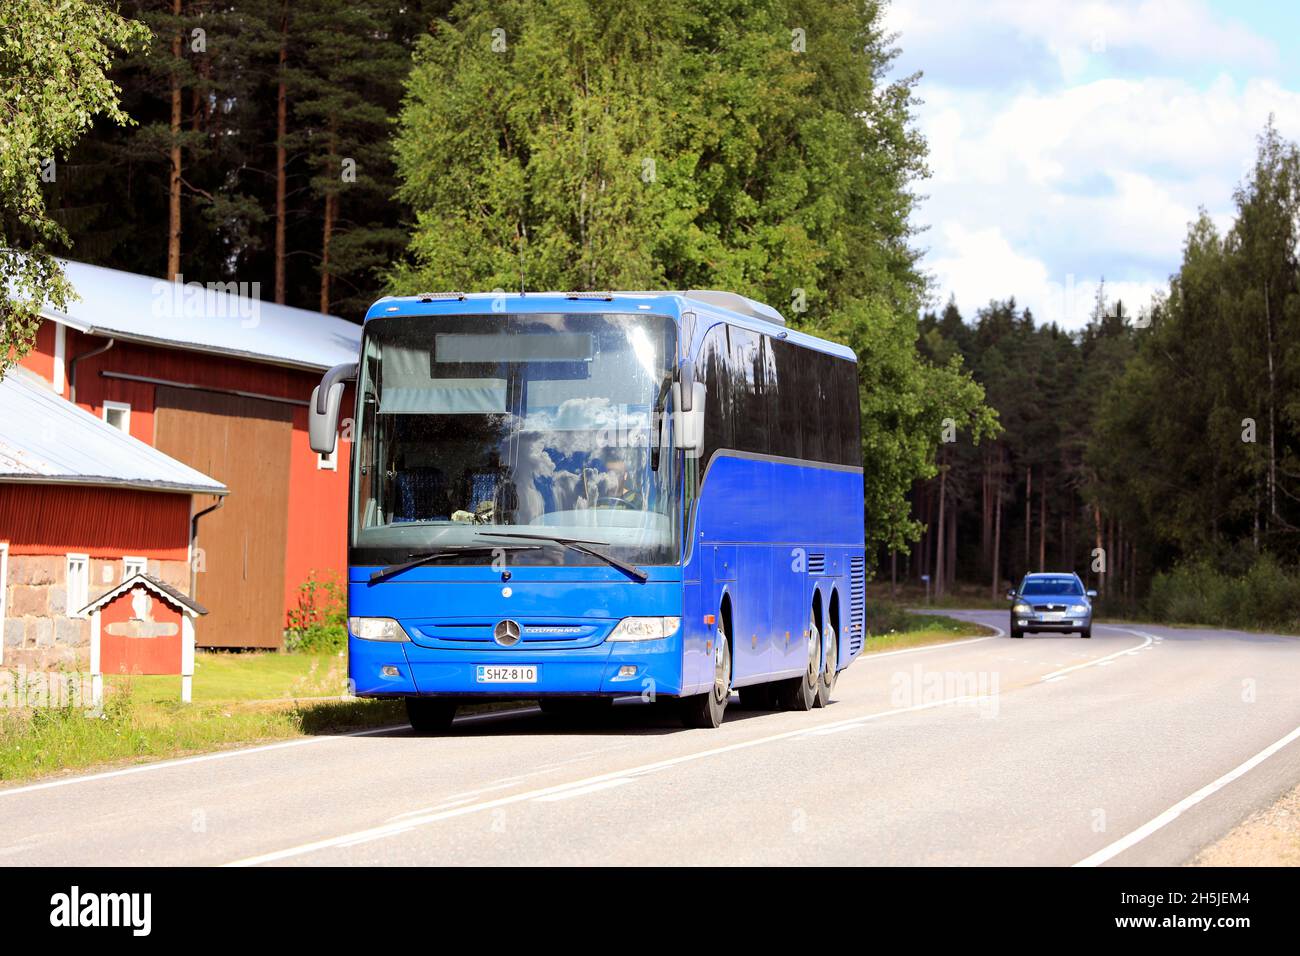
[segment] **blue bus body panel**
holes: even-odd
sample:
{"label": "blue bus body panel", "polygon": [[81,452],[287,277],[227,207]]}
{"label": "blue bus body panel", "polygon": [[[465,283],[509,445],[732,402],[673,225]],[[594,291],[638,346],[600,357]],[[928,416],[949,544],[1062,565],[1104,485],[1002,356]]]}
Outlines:
{"label": "blue bus body panel", "polygon": [[861,608],[864,585],[864,546],[862,521],[863,497],[862,473],[857,470],[794,463],[783,460],[727,453],[713,456],[702,485],[693,535],[696,543],[685,567],[684,695],[704,691],[712,682],[711,628],[704,623],[705,615],[718,615],[724,596],[730,599],[733,618],[733,679],[738,686],[802,674],[806,663],[806,645],[802,640],[816,596],[827,611],[837,602],[840,622],[839,665],[841,669],[862,651]]}
{"label": "blue bus body panel", "polygon": [[[678,568],[647,568],[651,579],[642,585],[610,567],[520,567],[511,569],[509,582],[490,567],[430,567],[415,568],[372,585],[368,579],[374,568],[352,567],[349,585],[349,615],[397,618],[412,640],[400,644],[349,638],[349,674],[359,695],[453,694],[495,696],[553,694],[679,694],[681,684],[681,634],[655,641],[610,643],[605,640],[620,618],[628,616],[682,616],[682,590]],[[476,681],[477,666],[487,664],[537,664],[539,677],[536,684],[486,684]],[[519,644],[502,648],[493,640],[493,627],[504,618],[518,622],[523,630]],[[400,678],[384,677],[383,666],[398,667]],[[635,674],[619,677],[621,667],[635,666]]]}

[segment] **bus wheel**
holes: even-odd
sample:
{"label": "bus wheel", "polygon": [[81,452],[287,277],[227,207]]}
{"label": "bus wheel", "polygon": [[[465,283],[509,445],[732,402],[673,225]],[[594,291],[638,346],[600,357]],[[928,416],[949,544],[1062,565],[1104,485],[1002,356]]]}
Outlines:
{"label": "bus wheel", "polygon": [[807,663],[804,675],[783,681],[781,689],[783,709],[797,711],[807,711],[813,708],[816,701],[821,672],[821,637],[815,616],[811,610],[807,634]]}
{"label": "bus wheel", "polygon": [[825,707],[830,701],[837,678],[838,658],[838,648],[837,633],[833,624],[828,621],[823,638],[824,653],[822,657],[821,670],[817,684],[816,699],[816,707]]}
{"label": "bus wheel", "polygon": [[406,697],[406,706],[408,719],[413,729],[420,734],[438,733],[449,729],[458,707],[455,701],[439,698]]}
{"label": "bus wheel", "polygon": [[680,702],[682,723],[689,728],[716,728],[721,724],[730,695],[732,672],[729,639],[722,624],[721,617],[715,636],[713,685],[707,693],[681,698]]}

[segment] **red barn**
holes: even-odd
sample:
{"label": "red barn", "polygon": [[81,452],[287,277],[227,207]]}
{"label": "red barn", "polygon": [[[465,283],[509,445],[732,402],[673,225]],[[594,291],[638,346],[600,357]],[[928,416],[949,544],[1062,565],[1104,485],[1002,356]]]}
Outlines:
{"label": "red barn", "polygon": [[89,621],[81,610],[91,597],[141,573],[181,590],[191,589],[191,533],[195,502],[226,494],[225,485],[137,440],[55,394],[44,380],[19,367],[0,380],[0,619],[3,623],[0,663],[37,669],[83,667],[92,648]]}
{"label": "red barn", "polygon": [[[296,605],[299,585],[311,574],[341,576],[345,566],[345,529],[350,443],[342,437],[333,459],[312,453],[307,440],[307,402],[324,369],[357,359],[361,327],[340,318],[262,302],[255,284],[170,282],[69,261],[66,274],[80,297],[65,313],[47,308],[35,348],[21,363],[46,381],[53,393],[150,446],[212,478],[229,490],[228,498],[196,498],[197,541],[192,560],[197,571],[194,597],[210,610],[198,639],[203,646],[279,648],[288,610]],[[0,543],[6,539],[6,527],[0,523]]]}

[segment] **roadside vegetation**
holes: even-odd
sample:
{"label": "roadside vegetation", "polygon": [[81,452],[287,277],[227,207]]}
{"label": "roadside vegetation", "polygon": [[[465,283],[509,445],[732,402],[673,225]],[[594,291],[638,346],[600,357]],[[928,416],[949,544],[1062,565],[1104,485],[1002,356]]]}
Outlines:
{"label": "roadside vegetation", "polygon": [[903,604],[869,601],[866,620],[868,634],[864,649],[867,654],[932,644],[991,634],[989,629],[981,625],[938,614],[909,611]]}
{"label": "roadside vegetation", "polygon": [[103,712],[93,716],[82,706],[7,707],[0,712],[0,783],[27,780],[61,771],[166,758],[305,735],[325,734],[405,723],[402,703],[342,699],[347,688],[345,659],[337,654],[275,653],[244,654],[205,653],[197,655],[193,704],[179,703],[180,677],[116,677],[107,679]]}

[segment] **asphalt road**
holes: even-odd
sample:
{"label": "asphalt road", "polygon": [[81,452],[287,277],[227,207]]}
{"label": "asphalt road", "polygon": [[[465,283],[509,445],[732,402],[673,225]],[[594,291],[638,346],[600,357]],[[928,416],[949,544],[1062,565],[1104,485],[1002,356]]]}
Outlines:
{"label": "asphalt road", "polygon": [[[407,728],[300,740],[0,790],[0,865],[377,864],[1179,864],[1300,781],[1300,638],[1233,632],[1096,625],[1091,642],[1072,635],[999,636],[861,658],[842,674],[832,706],[809,713],[745,712],[734,701],[722,729],[688,731],[646,705],[621,705],[599,723],[563,724],[534,711],[461,718],[450,737],[420,738]],[[1005,612],[952,612],[1003,628]]]}

